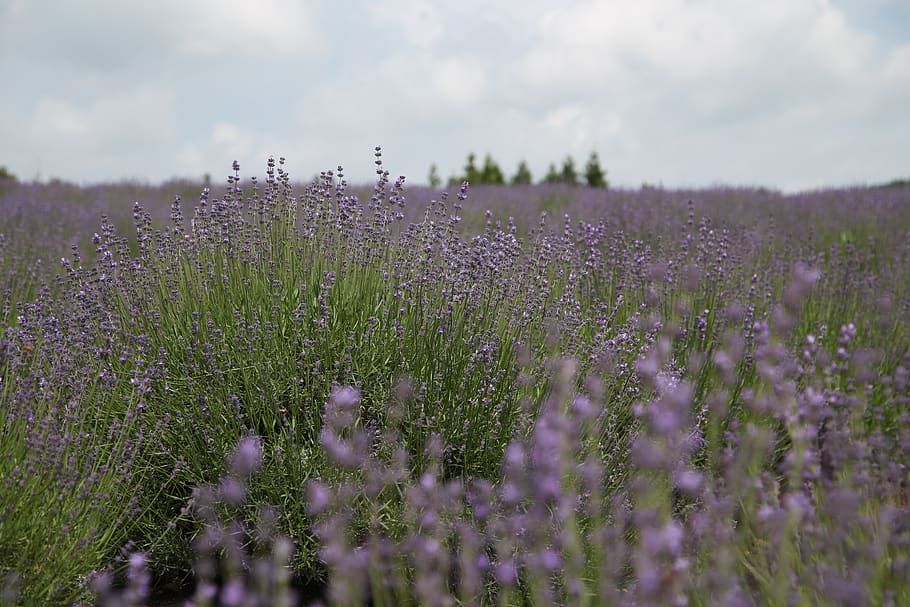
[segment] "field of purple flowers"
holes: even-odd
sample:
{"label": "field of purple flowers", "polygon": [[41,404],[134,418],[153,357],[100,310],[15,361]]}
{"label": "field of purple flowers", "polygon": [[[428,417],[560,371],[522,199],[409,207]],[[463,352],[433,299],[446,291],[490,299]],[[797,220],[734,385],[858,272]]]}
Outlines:
{"label": "field of purple flowers", "polygon": [[787,195],[761,189],[588,189],[561,185],[461,188],[447,194],[390,180],[377,149],[377,182],[371,190],[348,186],[340,169],[293,186],[280,161],[269,159],[264,179],[242,178],[236,163],[225,187],[173,182],[157,187],[0,183],[0,605],[154,605],[162,583],[183,583],[192,605],[902,605],[910,597],[910,188],[860,188]]}

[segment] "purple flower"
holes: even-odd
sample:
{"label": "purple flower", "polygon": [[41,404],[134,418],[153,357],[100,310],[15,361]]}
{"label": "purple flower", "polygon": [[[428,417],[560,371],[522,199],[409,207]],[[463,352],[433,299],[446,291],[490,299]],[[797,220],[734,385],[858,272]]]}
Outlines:
{"label": "purple flower", "polygon": [[332,404],[343,410],[352,410],[356,408],[360,401],[360,394],[355,388],[348,386],[343,386],[333,391],[331,398]]}
{"label": "purple flower", "polygon": [[241,505],[245,501],[247,493],[247,489],[246,485],[235,478],[226,477],[222,479],[219,488],[219,497],[226,503],[234,505]]}
{"label": "purple flower", "polygon": [[689,468],[685,468],[674,473],[674,483],[677,488],[693,496],[697,494],[702,486],[704,479],[702,474]]}
{"label": "purple flower", "polygon": [[675,521],[670,521],[659,527],[649,527],[642,530],[642,544],[648,554],[653,555],[663,554],[672,555],[678,554],[680,550],[684,533],[683,528]]}
{"label": "purple flower", "polygon": [[549,571],[557,571],[562,565],[562,558],[560,553],[556,550],[550,547],[548,547],[540,554],[542,566]]}
{"label": "purple flower", "polygon": [[327,485],[321,481],[315,480],[311,480],[306,484],[307,511],[312,514],[320,514],[329,506],[331,498],[331,493]]}
{"label": "purple flower", "polygon": [[223,587],[220,592],[220,603],[228,607],[236,607],[245,604],[247,594],[242,579],[230,579]]}
{"label": "purple flower", "polygon": [[262,452],[261,439],[257,436],[248,436],[241,440],[232,454],[230,464],[230,469],[231,473],[239,477],[246,477],[250,476],[258,470],[262,464]]}
{"label": "purple flower", "polygon": [[516,562],[512,558],[508,558],[496,564],[494,568],[494,576],[497,582],[506,586],[514,585],[517,580],[518,574]]}

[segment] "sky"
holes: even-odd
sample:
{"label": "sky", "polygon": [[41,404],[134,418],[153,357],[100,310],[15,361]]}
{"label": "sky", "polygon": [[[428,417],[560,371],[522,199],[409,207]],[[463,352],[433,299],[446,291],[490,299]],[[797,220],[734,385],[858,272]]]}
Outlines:
{"label": "sky", "polygon": [[83,184],[128,179],[157,183],[175,177],[227,179],[233,159],[241,163],[241,176],[264,175],[267,156],[284,157],[292,178],[303,180],[342,164],[351,183],[374,181],[373,148],[382,145],[385,168],[412,183],[426,183],[431,163],[444,179],[461,174],[467,154],[491,155],[508,177],[526,160],[536,180],[570,154],[579,167],[596,150],[612,184],[622,186],[700,187],[713,185],[762,186],[790,191],[886,181],[910,175],[910,0],[518,0],[490,1],[358,0],[336,2],[276,0],[158,0],[154,2],[87,0],[0,0],[0,164],[23,180],[59,178]]}

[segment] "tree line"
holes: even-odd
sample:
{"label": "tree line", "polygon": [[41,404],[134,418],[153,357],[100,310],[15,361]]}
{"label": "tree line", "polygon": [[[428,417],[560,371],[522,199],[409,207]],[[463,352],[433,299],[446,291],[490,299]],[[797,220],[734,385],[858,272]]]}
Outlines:
{"label": "tree line", "polygon": [[[469,153],[461,175],[449,177],[448,187],[456,186],[466,181],[473,185],[529,185],[534,183],[533,176],[525,160],[520,161],[515,173],[508,180],[500,167],[488,153],[485,157],[482,166],[478,166],[475,154]],[[597,153],[592,151],[581,173],[576,167],[575,162],[571,155],[567,155],[558,169],[555,163],[550,164],[547,172],[540,183],[575,185],[585,185],[589,187],[606,188],[610,185],[606,178],[606,172],[602,167]],[[428,183],[432,187],[438,187],[443,184],[435,162],[429,169]]]}

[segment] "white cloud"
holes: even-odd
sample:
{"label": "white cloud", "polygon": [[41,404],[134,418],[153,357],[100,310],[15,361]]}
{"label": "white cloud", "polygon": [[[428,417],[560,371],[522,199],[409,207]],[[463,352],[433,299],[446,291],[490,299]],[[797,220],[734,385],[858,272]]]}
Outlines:
{"label": "white cloud", "polygon": [[154,4],[127,1],[97,0],[66,1],[32,0],[26,3],[14,2],[0,9],[0,47],[9,54],[5,60],[52,62],[73,72],[97,72],[117,75],[121,78],[147,77],[162,72],[199,71],[200,62],[209,62],[207,72],[218,63],[239,70],[255,61],[261,67],[266,61],[289,57],[298,62],[318,59],[326,44],[318,23],[320,18],[317,3],[291,0],[260,0],[256,2],[237,0],[160,0]]}
{"label": "white cloud", "polygon": [[755,71],[764,72],[795,64],[801,69],[816,69],[837,74],[853,74],[867,54],[868,37],[851,30],[840,13],[824,3],[811,0],[767,0],[761,3],[709,1],[694,3],[677,0],[640,0],[634,3],[591,0],[570,5],[562,5],[541,16],[537,24],[540,43],[523,60],[523,74],[529,84],[546,88],[555,82],[583,89],[602,89],[612,84],[631,84],[641,80],[651,80],[657,86],[746,78]]}
{"label": "white cloud", "polygon": [[236,125],[226,122],[219,122],[215,124],[212,132],[211,141],[213,145],[218,146],[226,153],[231,154],[243,153],[248,150],[252,141],[251,136],[245,133]]}
{"label": "white cloud", "polygon": [[591,140],[593,133],[593,121],[589,111],[577,105],[562,106],[547,114],[544,118],[545,128],[552,132],[551,138],[564,141],[563,147],[572,152],[591,145]]}
{"label": "white cloud", "polygon": [[469,108],[475,105],[482,99],[485,92],[486,79],[482,65],[469,63],[463,60],[454,58],[442,60],[431,65],[429,70],[433,91],[437,97],[430,102],[438,103],[442,106],[453,106],[457,108]]}
{"label": "white cloud", "polygon": [[812,14],[807,39],[807,46],[819,66],[826,70],[834,77],[847,78],[860,74],[868,65],[873,40],[869,35],[851,28],[842,13],[823,3],[819,12]]}
{"label": "white cloud", "polygon": [[267,154],[286,155],[293,176],[305,177],[341,162],[354,182],[373,179],[371,148],[381,143],[389,169],[420,182],[433,161],[444,176],[459,171],[468,152],[491,155],[509,172],[524,158],[537,176],[570,153],[580,164],[591,150],[598,151],[614,183],[760,183],[782,187],[889,178],[907,171],[899,159],[910,134],[905,108],[910,102],[910,34],[888,25],[882,15],[907,15],[906,7],[893,0],[674,0],[542,0],[441,3],[424,0],[361,0],[339,7],[316,1],[163,0],[155,5],[97,0],[66,2],[0,0],[0,81],[17,83],[0,95],[0,161],[21,175],[32,175],[38,158],[45,173],[80,180],[139,175],[159,179],[174,174],[226,174],[232,160],[239,159],[245,174],[261,173]]}
{"label": "white cloud", "polygon": [[290,53],[316,53],[323,47],[324,40],[317,24],[313,3],[304,3],[293,0],[260,0],[253,2],[242,0],[206,0],[191,2],[180,0],[170,0],[157,3],[163,13],[161,23],[168,29],[178,50],[203,58],[228,60],[250,56],[264,58]]}
{"label": "white cloud", "polygon": [[[23,156],[39,161],[39,166],[24,173],[31,175],[45,167],[51,175],[80,180],[93,180],[109,178],[112,170],[121,177],[143,177],[160,161],[154,155],[165,153],[167,147],[178,139],[175,124],[175,97],[171,92],[143,86],[134,90],[104,96],[85,104],[78,104],[66,99],[49,96],[38,99],[27,118],[17,126],[19,151]],[[155,178],[162,178],[168,175],[155,174]]]}
{"label": "white cloud", "polygon": [[76,138],[85,137],[91,134],[93,120],[90,112],[80,111],[65,101],[52,98],[42,98],[35,109],[30,127],[31,134],[41,141],[51,142],[59,138],[65,140],[72,140]]}
{"label": "white cloud", "polygon": [[893,51],[883,69],[883,75],[887,84],[900,89],[906,94],[910,89],[910,43],[901,46]]}
{"label": "white cloud", "polygon": [[[204,137],[183,143],[172,159],[170,174],[183,177],[199,177],[207,173],[216,181],[223,181],[232,172],[231,165],[235,159],[240,165],[242,179],[251,176],[263,177],[268,157],[286,157],[288,162],[285,168],[289,170],[293,179],[307,180],[320,170],[332,168],[330,160],[326,160],[327,150],[319,147],[316,139],[297,139],[286,135],[278,138],[249,130],[229,121],[218,121]],[[343,160],[338,157],[335,162]]]}
{"label": "white cloud", "polygon": [[439,9],[436,3],[426,0],[393,0],[384,2],[367,2],[367,11],[370,17],[379,28],[399,30],[406,42],[420,49],[429,49],[444,38],[445,29]]}
{"label": "white cloud", "polygon": [[17,18],[24,14],[26,10],[26,4],[25,0],[11,0],[0,4],[0,13],[5,19],[12,18]]}
{"label": "white cloud", "polygon": [[134,90],[102,96],[87,106],[79,107],[67,100],[51,97],[39,99],[27,128],[32,137],[37,141],[50,146],[98,151],[114,148],[124,148],[171,141],[175,136],[174,116],[175,96],[169,91],[143,87]]}

